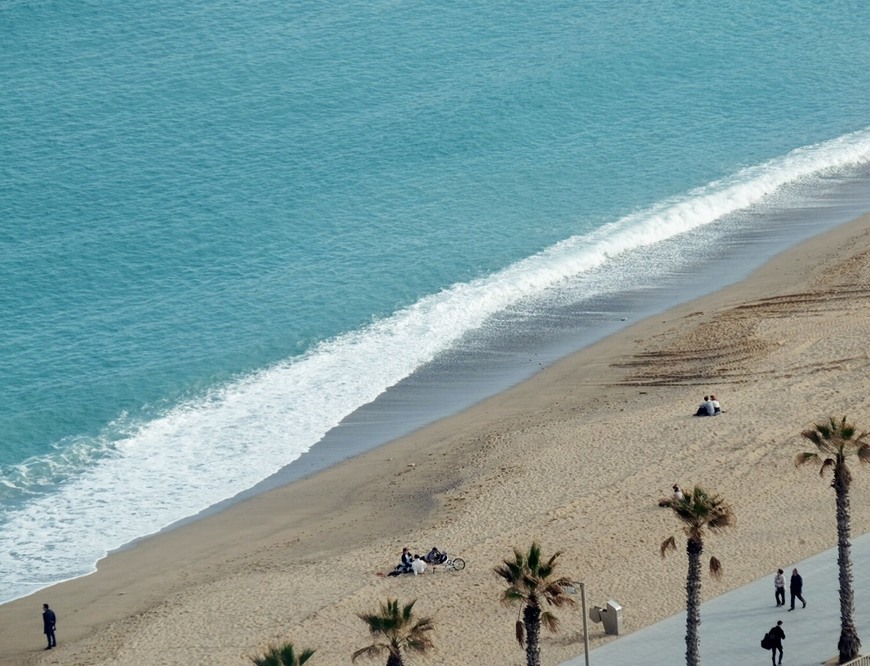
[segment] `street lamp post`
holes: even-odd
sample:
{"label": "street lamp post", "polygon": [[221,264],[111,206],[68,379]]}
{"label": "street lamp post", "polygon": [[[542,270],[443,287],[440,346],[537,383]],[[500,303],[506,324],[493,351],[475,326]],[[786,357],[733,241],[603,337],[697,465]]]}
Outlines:
{"label": "street lamp post", "polygon": [[589,666],[590,662],[589,653],[589,640],[587,620],[587,603],[586,598],[585,583],[581,581],[572,581],[572,587],[565,590],[574,595],[576,592],[576,587],[579,587],[581,594],[581,604],[583,623],[584,653],[585,665]]}
{"label": "street lamp post", "polygon": [[585,586],[585,582],[578,582],[581,592],[581,604],[583,616],[584,651],[585,662],[586,666],[589,666],[589,640],[587,620],[587,606]]}

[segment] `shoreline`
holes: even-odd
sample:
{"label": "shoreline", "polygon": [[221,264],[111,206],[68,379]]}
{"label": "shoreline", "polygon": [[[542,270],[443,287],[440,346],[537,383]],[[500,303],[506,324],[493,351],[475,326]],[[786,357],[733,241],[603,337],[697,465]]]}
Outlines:
{"label": "shoreline", "polygon": [[[512,611],[498,606],[499,585],[490,569],[513,548],[540,538],[546,553],[563,549],[563,571],[586,580],[593,604],[613,597],[625,605],[625,630],[631,632],[680,610],[685,575],[681,561],[659,561],[657,544],[675,530],[655,502],[674,483],[707,485],[736,505],[740,536],[713,537],[710,549],[724,561],[727,576],[720,582],[703,579],[704,599],[720,594],[785,564],[830,547],[835,537],[831,491],[809,471],[792,469],[802,427],[833,410],[868,428],[870,403],[861,383],[870,361],[859,345],[870,329],[870,261],[870,216],[861,217],[782,253],[741,282],[633,325],[548,367],[517,386],[401,438],[298,481],[236,503],[222,511],[144,539],[100,561],[97,572],[0,606],[0,661],[11,664],[52,663],[42,653],[38,609],[45,600],[59,612],[59,650],[51,655],[68,663],[125,664],[162,663],[244,663],[244,657],[280,637],[319,650],[311,663],[343,663],[367,638],[355,616],[388,595],[419,599],[418,611],[436,616],[437,664],[498,657],[505,663],[522,663],[512,632]],[[422,552],[435,544],[464,557],[470,565],[463,573],[381,579],[373,573],[391,568],[404,544]],[[556,663],[583,652],[577,617],[560,634],[542,636],[543,663]],[[713,390],[728,412],[715,420],[689,418],[702,394]],[[870,531],[870,515],[853,514],[854,536]],[[858,482],[852,486],[854,508],[870,497]],[[590,625],[592,647],[608,641],[599,625]]]}
{"label": "shoreline", "polygon": [[[473,352],[451,351],[388,388],[373,401],[356,409],[299,458],[249,488],[149,534],[143,535],[110,551],[106,555],[131,548],[144,539],[178,528],[224,510],[242,501],[318,473],[336,464],[405,437],[437,421],[457,415],[496,395],[511,389],[562,359],[585,350],[621,330],[695,300],[699,301],[723,288],[740,282],[780,253],[860,217],[858,212],[870,208],[870,198],[850,190],[843,204],[826,206],[824,216],[801,209],[788,209],[769,219],[766,243],[775,243],[788,233],[796,238],[790,246],[772,252],[768,249],[757,248],[762,256],[748,261],[739,254],[746,240],[745,230],[716,237],[715,243],[721,246],[721,255],[698,273],[692,272],[693,280],[676,280],[673,285],[629,289],[600,304],[605,309],[592,313],[595,323],[572,324],[570,337],[562,336],[545,327],[522,332],[523,343],[483,343],[490,353],[499,357],[498,365],[484,361]],[[577,316],[570,307],[558,315],[569,318]],[[530,333],[538,341],[527,348]],[[723,271],[730,276],[717,286]],[[863,182],[870,184],[870,174]]]}

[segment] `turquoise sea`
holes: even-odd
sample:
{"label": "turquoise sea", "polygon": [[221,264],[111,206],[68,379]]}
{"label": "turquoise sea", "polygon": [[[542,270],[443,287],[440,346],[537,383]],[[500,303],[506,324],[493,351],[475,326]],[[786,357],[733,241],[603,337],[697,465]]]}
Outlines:
{"label": "turquoise sea", "polygon": [[371,2],[0,0],[0,602],[91,571],[104,554],[240,494],[293,478],[473,403],[617,328],[738,279],[783,248],[870,210],[870,4],[863,2],[603,2]]}

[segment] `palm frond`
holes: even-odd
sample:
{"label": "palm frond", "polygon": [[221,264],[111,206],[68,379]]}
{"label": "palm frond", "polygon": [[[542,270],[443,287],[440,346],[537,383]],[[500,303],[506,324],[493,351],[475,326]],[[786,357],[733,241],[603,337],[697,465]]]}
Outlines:
{"label": "palm frond", "polygon": [[417,600],[413,600],[403,606],[402,615],[404,621],[406,622],[410,621],[412,614],[412,610]]}
{"label": "palm frond", "polygon": [[297,656],[295,652],[295,647],[293,643],[289,642],[279,646],[270,646],[262,656],[248,658],[257,666],[300,666],[310,659],[316,650],[310,649],[305,649]]}
{"label": "palm frond", "polygon": [[558,629],[560,625],[560,620],[553,614],[549,612],[542,612],[540,618],[541,624],[547,628],[550,632],[555,633]]}
{"label": "palm frond", "polygon": [[501,603],[507,606],[513,605],[519,602],[523,602],[527,596],[515,588],[511,587],[504,591],[501,598]]}
{"label": "palm frond", "polygon": [[408,639],[406,643],[406,647],[409,651],[421,654],[425,653],[434,647],[434,644],[430,637],[424,635]]}
{"label": "palm frond", "polygon": [[831,458],[826,458],[822,463],[820,467],[819,476],[823,476],[826,470],[835,466],[835,461]]}
{"label": "palm frond", "polygon": [[531,570],[535,572],[536,576],[543,579],[548,578],[551,576],[555,567],[548,564],[542,564],[535,570]]}
{"label": "palm frond", "polygon": [[517,620],[515,627],[515,635],[518,642],[521,646],[525,646],[525,630],[523,622],[521,620]]}
{"label": "palm frond", "polygon": [[[848,423],[845,415],[840,422],[836,426],[835,431],[837,438],[841,439],[850,440],[852,439],[857,431],[856,427],[852,424]],[[833,418],[832,423],[833,425]]]}
{"label": "palm frond", "polygon": [[300,663],[295,651],[293,644],[287,643],[281,648],[281,658],[285,666],[296,666]]}
{"label": "palm frond", "polygon": [[801,436],[810,441],[815,445],[820,448],[822,447],[824,439],[823,435],[816,429],[809,429],[801,432]]}
{"label": "palm frond", "polygon": [[670,552],[677,550],[675,536],[671,536],[662,543],[660,549],[660,553],[663,558]]}
{"label": "palm frond", "polygon": [[558,580],[548,583],[542,592],[548,604],[558,607],[566,606],[572,608],[577,606],[577,602],[572,597],[566,593],[565,588],[572,585],[572,581],[566,578],[560,578]]}
{"label": "palm frond", "polygon": [[870,444],[866,443],[861,443],[858,447],[856,451],[856,455],[860,462],[865,463],[870,463]]}
{"label": "palm frond", "polygon": [[828,423],[821,423],[814,425],[821,438],[825,440],[830,440],[838,428],[838,424],[833,417],[829,417]]}
{"label": "palm frond", "polygon": [[537,542],[533,542],[529,550],[526,564],[526,568],[532,571],[537,571],[540,565],[541,553],[541,547]]}
{"label": "palm frond", "polygon": [[717,579],[721,578],[722,574],[722,567],[721,563],[719,559],[715,557],[710,557],[709,568],[710,573],[713,578]]}
{"label": "palm frond", "polygon": [[[851,484],[852,477],[851,473],[849,469],[846,465],[842,465],[839,471],[839,476],[840,482],[845,484],[847,488]],[[832,481],[833,486],[834,481]]]}
{"label": "palm frond", "polygon": [[248,657],[255,666],[281,666],[277,656],[270,650],[263,655],[256,657]]}
{"label": "palm frond", "polygon": [[798,454],[795,458],[795,466],[797,467],[812,462],[816,462],[821,458],[818,454],[814,452],[803,452]]}
{"label": "palm frond", "polygon": [[359,657],[364,656],[368,658],[377,658],[388,648],[384,645],[376,643],[360,649],[352,653],[351,658],[352,662],[356,662]]}
{"label": "palm frond", "polygon": [[729,527],[733,527],[736,522],[735,514],[729,509],[720,510],[720,511],[710,516],[707,522],[707,527],[714,533],[722,531]]}
{"label": "palm frond", "polygon": [[435,626],[434,618],[429,617],[425,617],[420,619],[416,622],[412,631],[413,634],[421,634],[425,632],[433,631]]}
{"label": "palm frond", "polygon": [[[502,564],[495,567],[494,572],[510,584],[515,583],[521,579],[524,570],[524,566],[516,561],[504,560]],[[521,554],[517,553],[517,559],[522,560],[523,559]]]}

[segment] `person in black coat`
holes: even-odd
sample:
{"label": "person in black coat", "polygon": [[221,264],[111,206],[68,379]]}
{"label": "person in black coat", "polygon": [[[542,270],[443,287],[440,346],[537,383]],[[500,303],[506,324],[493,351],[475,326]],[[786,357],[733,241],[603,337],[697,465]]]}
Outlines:
{"label": "person in black coat", "polygon": [[795,608],[795,600],[800,599],[805,609],[806,606],[806,602],[802,595],[802,588],[803,582],[801,577],[796,568],[794,568],[790,580],[790,607],[789,611],[793,611]]}
{"label": "person in black coat", "polygon": [[[782,621],[778,621],[776,626],[771,629],[768,633],[772,642],[771,652],[772,656],[772,662],[773,666],[781,665],[783,653],[783,646],[782,642],[785,638],[785,634],[782,628]],[[778,649],[779,653],[779,660],[777,663],[776,655]]]}
{"label": "person in black coat", "polygon": [[393,571],[388,574],[390,576],[397,576],[404,573],[413,573],[412,563],[414,558],[410,550],[406,546],[402,553],[400,562]]}
{"label": "person in black coat", "polygon": [[56,646],[55,630],[56,626],[56,614],[50,609],[48,604],[43,604],[43,610],[42,614],[44,627],[44,633],[46,636],[48,644],[46,650],[51,649]]}

